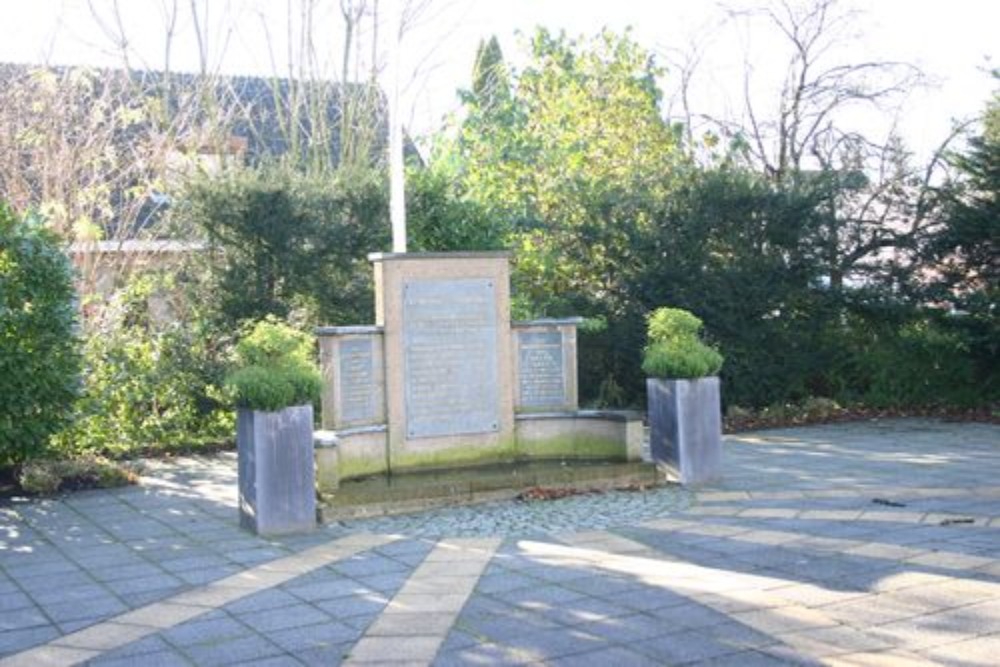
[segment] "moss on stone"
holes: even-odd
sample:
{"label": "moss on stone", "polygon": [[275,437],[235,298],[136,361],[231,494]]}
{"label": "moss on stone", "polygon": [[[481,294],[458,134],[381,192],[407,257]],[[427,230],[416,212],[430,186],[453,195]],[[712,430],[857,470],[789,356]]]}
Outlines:
{"label": "moss on stone", "polygon": [[624,461],[627,457],[625,443],[613,439],[590,436],[567,435],[550,438],[523,441],[519,442],[519,451],[522,457],[531,459],[546,458],[587,459],[597,459],[615,461]]}
{"label": "moss on stone", "polygon": [[486,464],[515,461],[518,457],[518,445],[512,440],[495,445],[487,446],[480,444],[468,446],[458,446],[431,452],[412,453],[394,453],[391,464],[394,472],[426,469],[430,470],[454,467],[468,467]]}

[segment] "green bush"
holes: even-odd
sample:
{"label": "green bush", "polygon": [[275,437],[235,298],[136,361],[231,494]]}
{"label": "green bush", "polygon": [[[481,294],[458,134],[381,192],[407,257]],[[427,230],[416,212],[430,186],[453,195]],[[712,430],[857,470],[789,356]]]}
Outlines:
{"label": "green bush", "polygon": [[226,379],[226,384],[232,392],[237,406],[256,410],[273,411],[296,405],[313,403],[318,400],[321,389],[321,377],[312,360],[313,342],[311,337],[275,319],[270,317],[255,323],[235,347],[236,365]]}
{"label": "green bush", "polygon": [[411,168],[407,173],[406,196],[408,237],[410,250],[435,252],[454,251],[483,251],[504,249],[508,228],[502,216],[489,214],[485,206],[464,196],[456,179],[442,170],[431,168]]}
{"label": "green bush", "polygon": [[858,363],[867,371],[869,383],[863,397],[867,404],[875,406],[935,406],[946,405],[969,406],[979,402],[984,387],[976,384],[975,367],[969,353],[969,343],[962,333],[930,319],[919,319],[904,324],[887,336],[880,337],[864,352]]}
{"label": "green bush", "polygon": [[[86,373],[82,394],[75,406],[74,424],[55,439],[60,452],[68,457],[86,452],[118,456],[131,456],[152,451],[218,443],[232,436],[232,415],[222,389],[225,359],[228,348],[226,337],[213,329],[194,298],[180,299],[182,288],[171,275],[138,275],[88,322],[84,351]],[[175,295],[172,315],[165,321],[155,321],[150,312],[150,300]]]}
{"label": "green bush", "polygon": [[372,313],[371,269],[365,258],[368,252],[388,246],[389,227],[383,175],[373,170],[340,169],[333,176],[303,174],[282,166],[264,166],[251,169],[240,169],[189,183],[173,218],[194,225],[196,234],[208,237],[212,257],[208,265],[214,287],[211,301],[221,321],[230,327],[272,315],[286,319],[293,313],[301,314],[312,323],[349,323],[370,321]]}
{"label": "green bush", "polygon": [[80,365],[79,346],[75,330],[76,315],[71,268],[55,237],[45,230],[40,219],[30,216],[21,220],[6,204],[0,202],[0,466],[19,463],[42,452],[52,435],[67,423],[72,403],[78,391]]}
{"label": "green bush", "polygon": [[722,366],[723,358],[718,351],[702,342],[699,336],[702,325],[702,321],[689,312],[679,309],[659,308],[648,317],[648,344],[644,352],[642,367],[646,374],[655,377],[686,379],[715,375]]}
{"label": "green bush", "polygon": [[18,478],[19,485],[25,493],[37,495],[51,495],[61,491],[69,490],[118,487],[136,483],[138,477],[135,471],[115,462],[92,455],[86,455],[78,458],[62,460],[39,460],[28,462],[22,466]]}

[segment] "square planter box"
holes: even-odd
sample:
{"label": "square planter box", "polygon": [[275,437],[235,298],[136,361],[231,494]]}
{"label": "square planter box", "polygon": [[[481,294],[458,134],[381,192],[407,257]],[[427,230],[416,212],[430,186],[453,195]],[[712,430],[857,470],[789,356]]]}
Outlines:
{"label": "square planter box", "polygon": [[313,409],[311,405],[289,407],[275,412],[240,409],[237,416],[237,433],[240,524],[262,535],[275,535],[312,530],[316,525],[315,470],[313,447]]}
{"label": "square planter box", "polygon": [[650,451],[654,462],[666,468],[669,475],[683,484],[698,485],[721,478],[722,463],[720,385],[717,376],[688,380],[647,379],[648,415],[650,426]]}

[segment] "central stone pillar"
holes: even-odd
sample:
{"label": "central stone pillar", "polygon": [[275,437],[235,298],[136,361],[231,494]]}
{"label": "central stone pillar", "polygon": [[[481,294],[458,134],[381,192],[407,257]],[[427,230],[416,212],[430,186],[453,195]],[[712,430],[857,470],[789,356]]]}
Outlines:
{"label": "central stone pillar", "polygon": [[376,303],[376,323],[384,332],[385,389],[389,468],[394,472],[427,467],[445,467],[511,459],[515,457],[513,367],[510,325],[509,258],[507,253],[409,253],[370,255],[374,268]]}

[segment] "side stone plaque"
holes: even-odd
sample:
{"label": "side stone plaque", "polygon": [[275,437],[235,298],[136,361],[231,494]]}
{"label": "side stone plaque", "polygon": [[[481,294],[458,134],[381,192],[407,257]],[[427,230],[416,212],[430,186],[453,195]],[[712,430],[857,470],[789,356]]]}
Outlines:
{"label": "side stone plaque", "polygon": [[369,339],[344,340],[340,344],[339,383],[341,418],[342,422],[366,422],[374,420],[377,413],[373,355],[373,341]]}
{"label": "side stone plaque", "polygon": [[566,392],[563,356],[563,337],[561,331],[548,331],[542,332],[522,331],[517,333],[519,354],[519,403],[522,407],[537,408],[562,406],[566,401]]}
{"label": "side stone plaque", "polygon": [[499,430],[498,360],[495,286],[490,279],[457,279],[453,280],[416,280],[405,282],[403,302],[404,388],[407,438],[414,438],[495,432]]}

